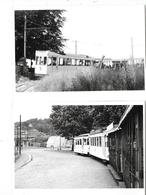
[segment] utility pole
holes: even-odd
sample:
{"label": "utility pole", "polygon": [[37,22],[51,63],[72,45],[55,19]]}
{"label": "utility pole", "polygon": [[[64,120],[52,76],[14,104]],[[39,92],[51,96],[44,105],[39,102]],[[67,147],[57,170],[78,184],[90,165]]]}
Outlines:
{"label": "utility pole", "polygon": [[25,13],[24,18],[24,57],[26,61],[26,30],[27,18]]}
{"label": "utility pole", "polygon": [[60,152],[61,150],[61,134],[60,136]]}
{"label": "utility pole", "polygon": [[77,40],[75,40],[75,55],[77,55]]}
{"label": "utility pole", "polygon": [[16,134],[16,141],[17,139],[16,144],[16,149],[18,153],[19,140],[18,137],[18,127],[17,125]]}
{"label": "utility pole", "polygon": [[20,129],[19,134],[19,155],[21,155],[21,114],[20,116],[20,121],[19,125],[20,123],[19,128],[20,128],[19,131]]}
{"label": "utility pole", "polygon": [[131,36],[131,60],[133,66],[134,64],[134,60],[133,47],[133,38]]}

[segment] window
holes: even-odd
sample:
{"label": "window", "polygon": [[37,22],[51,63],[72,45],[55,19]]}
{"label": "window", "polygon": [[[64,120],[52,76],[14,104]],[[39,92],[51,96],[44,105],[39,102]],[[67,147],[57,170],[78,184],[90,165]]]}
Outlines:
{"label": "window", "polygon": [[84,137],[83,141],[83,145],[86,145],[86,139]]}
{"label": "window", "polygon": [[95,146],[97,146],[97,141],[95,136]]}
{"label": "window", "polygon": [[47,61],[47,57],[44,57],[44,65],[46,65]]}
{"label": "window", "polygon": [[40,57],[39,64],[42,65],[43,65],[43,61],[42,57]]}
{"label": "window", "polygon": [[39,63],[39,58],[40,57],[36,56],[36,65],[40,64]]}
{"label": "window", "polygon": [[101,137],[99,137],[99,146],[101,146]]}
{"label": "window", "polygon": [[98,136],[97,139],[97,146],[99,146]]}
{"label": "window", "polygon": [[87,140],[87,145],[89,145],[89,137]]}

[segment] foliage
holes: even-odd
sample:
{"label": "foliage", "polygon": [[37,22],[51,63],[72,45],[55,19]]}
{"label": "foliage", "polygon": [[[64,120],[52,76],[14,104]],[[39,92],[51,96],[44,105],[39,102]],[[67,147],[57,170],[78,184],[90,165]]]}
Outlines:
{"label": "foliage", "polygon": [[24,39],[24,17],[26,14],[27,22],[27,41],[26,43],[27,47],[26,54],[27,58],[34,59],[35,51],[36,50],[50,50],[59,53],[63,53],[62,49],[64,45],[63,43],[65,40],[62,35],[61,29],[65,20],[65,19],[62,14],[65,11],[61,10],[26,10],[24,11],[15,11],[15,48],[16,60],[17,62],[19,58],[23,57],[24,45],[23,43]]}
{"label": "foliage", "polygon": [[[36,119],[30,119],[21,123],[22,127],[23,130],[36,129],[39,131],[51,136],[51,135],[55,135],[56,133],[53,127],[51,120],[49,118],[47,119],[40,119],[34,118]],[[18,126],[20,124],[18,123],[14,124]]]}
{"label": "foliage", "polygon": [[122,68],[118,69],[120,70],[106,69],[98,69],[94,67],[90,70],[89,74],[84,73],[82,74],[79,73],[77,77],[73,80],[72,85],[70,89],[72,91],[84,91],[111,90],[143,90],[144,88],[144,75],[143,66],[139,67],[135,65],[131,65],[126,67],[126,69]]}
{"label": "foliage", "polygon": [[94,67],[84,66],[59,66],[57,70],[56,67],[47,67],[50,69],[48,69],[50,74],[46,76],[35,84],[34,91],[89,91],[118,90],[143,90],[144,88],[144,70],[143,66],[131,65],[130,65],[125,68],[127,69],[121,68],[119,70],[109,69],[99,69]]}
{"label": "foliage", "polygon": [[67,138],[73,138],[73,137],[83,133],[89,133],[92,129],[96,129],[100,127],[105,127],[114,121],[114,123],[118,123],[120,119],[120,118],[124,111],[126,107],[127,106],[120,106],[122,105],[114,106],[75,106],[71,105],[73,106],[53,106],[52,109],[52,113],[50,116],[51,120],[52,118],[52,123],[56,131],[56,133],[66,137]]}
{"label": "foliage", "polygon": [[52,118],[52,123],[57,133],[57,134],[61,134],[61,135],[66,137],[67,138],[73,138],[73,137],[82,133],[85,133],[90,131],[92,127],[93,120],[89,112],[89,107],[81,106],[53,106],[52,109],[53,112],[52,113],[50,116],[51,120]]}

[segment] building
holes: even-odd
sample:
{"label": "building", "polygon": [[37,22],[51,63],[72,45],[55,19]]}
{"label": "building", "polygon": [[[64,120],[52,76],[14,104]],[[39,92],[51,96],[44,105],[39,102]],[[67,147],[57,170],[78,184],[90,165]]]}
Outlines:
{"label": "building", "polygon": [[66,139],[65,137],[57,136],[50,136],[48,139],[47,144],[47,148],[54,150],[69,149],[71,149],[72,145],[72,142],[71,141]]}

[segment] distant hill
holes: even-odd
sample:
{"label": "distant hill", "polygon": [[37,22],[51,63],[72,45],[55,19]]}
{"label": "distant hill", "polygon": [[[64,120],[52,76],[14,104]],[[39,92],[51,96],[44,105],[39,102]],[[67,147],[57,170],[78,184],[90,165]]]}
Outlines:
{"label": "distant hill", "polygon": [[[52,123],[50,119],[40,119],[34,118],[36,119],[30,119],[25,121],[21,123],[22,129],[22,130],[26,130],[31,134],[29,135],[33,135],[34,134],[40,136],[38,135],[49,136],[56,135],[56,133],[53,127]],[[19,122],[16,122],[15,125],[15,127],[20,125]]]}

